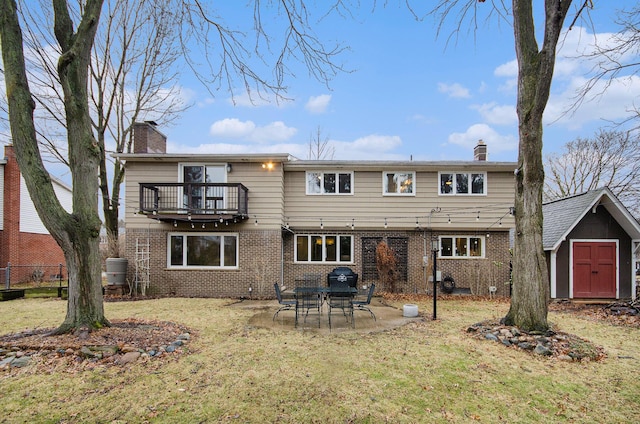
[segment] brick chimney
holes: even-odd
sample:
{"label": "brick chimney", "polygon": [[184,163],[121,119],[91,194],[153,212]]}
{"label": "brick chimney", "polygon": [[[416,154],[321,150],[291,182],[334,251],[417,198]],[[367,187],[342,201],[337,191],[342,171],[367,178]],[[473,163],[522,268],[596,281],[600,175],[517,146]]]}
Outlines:
{"label": "brick chimney", "polygon": [[480,139],[474,149],[474,161],[486,161],[487,159],[487,147],[485,143]]}
{"label": "brick chimney", "polygon": [[134,153],[166,153],[166,136],[158,130],[156,122],[152,121],[146,121],[144,122],[137,122],[133,124]]}

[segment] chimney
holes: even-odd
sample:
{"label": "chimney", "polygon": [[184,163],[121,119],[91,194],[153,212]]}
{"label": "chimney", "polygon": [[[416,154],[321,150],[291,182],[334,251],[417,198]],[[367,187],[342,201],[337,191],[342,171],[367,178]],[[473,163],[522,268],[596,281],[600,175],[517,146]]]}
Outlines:
{"label": "chimney", "polygon": [[137,122],[133,124],[134,153],[159,153],[161,154],[166,153],[166,136],[156,129],[157,123],[153,121],[146,121],[144,122]]}
{"label": "chimney", "polygon": [[487,159],[487,147],[485,143],[484,143],[482,139],[480,139],[474,149],[474,161],[486,161]]}

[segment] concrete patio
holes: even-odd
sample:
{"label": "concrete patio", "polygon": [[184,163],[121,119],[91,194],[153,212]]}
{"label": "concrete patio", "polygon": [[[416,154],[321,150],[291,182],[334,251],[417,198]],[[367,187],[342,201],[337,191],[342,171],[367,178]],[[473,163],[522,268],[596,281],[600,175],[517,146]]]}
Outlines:
{"label": "concrete patio", "polygon": [[430,316],[431,311],[418,311],[418,317],[403,317],[403,307],[398,308],[385,304],[383,299],[375,297],[371,301],[370,309],[375,315],[375,321],[367,311],[354,311],[355,329],[339,311],[334,311],[331,318],[332,322],[331,330],[329,326],[327,305],[323,305],[320,317],[320,326],[318,327],[317,314],[309,314],[305,323],[304,317],[300,317],[297,328],[295,324],[295,310],[282,310],[273,321],[273,316],[279,307],[277,300],[266,301],[262,300],[245,300],[234,304],[229,307],[254,310],[255,314],[249,320],[250,325],[262,328],[268,328],[277,331],[302,331],[322,334],[327,333],[354,332],[365,333],[382,331],[402,326],[412,322],[419,322],[425,320],[424,314]]}

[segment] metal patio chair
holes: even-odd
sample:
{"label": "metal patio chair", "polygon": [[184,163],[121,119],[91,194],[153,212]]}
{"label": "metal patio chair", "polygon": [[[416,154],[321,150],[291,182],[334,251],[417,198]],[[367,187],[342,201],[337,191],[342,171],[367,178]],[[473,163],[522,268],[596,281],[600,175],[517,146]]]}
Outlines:
{"label": "metal patio chair", "polygon": [[[286,310],[292,310],[296,309],[296,303],[297,303],[295,299],[283,299],[283,297],[278,283],[275,283],[274,286],[276,294],[277,299],[280,306],[278,310],[275,313],[272,320],[274,320],[281,311]],[[296,311],[296,322],[297,320],[297,309]]]}
{"label": "metal patio chair", "polygon": [[369,307],[375,288],[375,284],[371,284],[365,300],[353,300],[352,303],[355,310],[365,311],[369,312],[375,321],[376,321],[375,315]]}

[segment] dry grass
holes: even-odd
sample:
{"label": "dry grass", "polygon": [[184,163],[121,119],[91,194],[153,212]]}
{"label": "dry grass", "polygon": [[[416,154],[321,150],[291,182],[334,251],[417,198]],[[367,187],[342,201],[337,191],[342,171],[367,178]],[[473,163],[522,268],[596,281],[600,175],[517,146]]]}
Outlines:
{"label": "dry grass", "polygon": [[[570,363],[536,357],[471,337],[464,330],[475,322],[504,316],[509,305],[503,302],[448,300],[438,302],[438,321],[427,320],[378,333],[361,334],[349,331],[330,334],[313,333],[287,328],[272,329],[256,326],[255,314],[271,314],[275,309],[264,311],[231,305],[231,301],[215,299],[160,299],[104,304],[109,319],[139,318],[173,321],[197,330],[198,336],[188,344],[189,353],[167,362],[153,361],[73,373],[58,369],[37,373],[32,366],[16,372],[0,372],[0,423],[27,422],[128,422],[235,422],[252,423],[275,422],[359,423],[478,422],[529,422],[614,423],[637,422],[640,405],[640,382],[637,377],[640,341],[638,329],[585,320],[578,315],[552,312],[549,318],[563,331],[574,333],[604,347],[608,356],[603,362]],[[56,300],[27,299],[0,303],[0,327],[3,333],[39,327],[54,327],[63,320],[66,302]],[[430,302],[418,303],[420,310],[431,314]]]}

